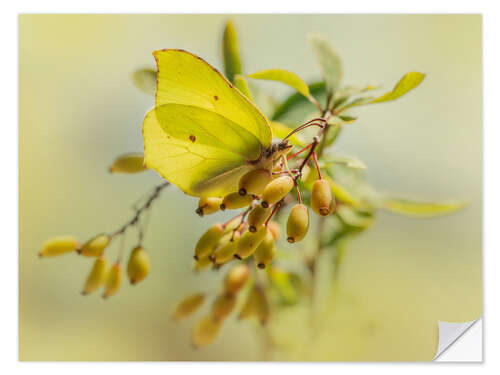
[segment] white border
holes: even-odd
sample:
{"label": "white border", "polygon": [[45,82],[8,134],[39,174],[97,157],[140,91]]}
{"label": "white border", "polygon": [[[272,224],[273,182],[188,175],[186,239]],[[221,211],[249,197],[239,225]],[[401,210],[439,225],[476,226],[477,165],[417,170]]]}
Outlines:
{"label": "white border", "polygon": [[[156,1],[117,1],[91,0],[72,2],[59,0],[27,1],[18,0],[2,6],[0,26],[2,30],[2,102],[1,130],[2,189],[3,211],[1,217],[1,270],[2,300],[0,338],[1,373],[31,373],[45,371],[55,374],[86,374],[99,368],[104,371],[118,371],[122,374],[134,374],[140,371],[148,374],[190,372],[199,374],[224,373],[253,374],[266,369],[294,374],[302,374],[306,371],[325,372],[349,373],[363,371],[378,372],[385,374],[416,374],[449,371],[457,374],[486,371],[500,373],[498,353],[500,330],[499,324],[500,306],[496,285],[499,285],[500,248],[498,239],[500,204],[500,180],[498,163],[500,159],[499,82],[500,64],[498,42],[500,35],[500,21],[497,11],[498,1],[442,1],[434,0],[404,1],[344,1],[310,0],[300,2],[261,0],[254,0],[245,2],[208,0]],[[18,234],[17,205],[18,199],[17,84],[17,13],[39,13],[253,13],[454,13],[483,13],[484,53],[484,107],[484,155],[485,175],[484,186],[485,214],[484,231],[485,299],[485,365],[445,364],[371,364],[317,363],[271,364],[173,363],[84,363],[18,363],[17,264]]]}

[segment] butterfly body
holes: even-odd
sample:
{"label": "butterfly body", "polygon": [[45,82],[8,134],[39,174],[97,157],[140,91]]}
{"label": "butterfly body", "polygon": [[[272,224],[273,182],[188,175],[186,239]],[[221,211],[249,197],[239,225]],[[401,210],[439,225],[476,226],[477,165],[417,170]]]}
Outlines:
{"label": "butterfly body", "polygon": [[183,50],[167,49],[153,52],[158,68],[155,108],[147,114],[143,124],[144,149],[146,166],[155,170],[166,179],[177,186],[187,194],[200,197],[205,196],[222,197],[237,190],[239,178],[250,170],[258,168],[267,168],[271,170],[276,161],[291,148],[286,141],[272,142],[272,133],[270,125],[264,114],[213,67],[199,57]]}

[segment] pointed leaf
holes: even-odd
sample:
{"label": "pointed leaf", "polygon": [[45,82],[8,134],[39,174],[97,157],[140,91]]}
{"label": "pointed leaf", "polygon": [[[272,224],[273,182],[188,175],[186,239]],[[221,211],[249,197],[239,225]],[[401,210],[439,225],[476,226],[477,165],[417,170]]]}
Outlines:
{"label": "pointed leaf", "polygon": [[235,87],[243,93],[247,98],[253,102],[255,100],[254,99],[249,87],[248,82],[245,77],[237,73],[234,77],[234,81]]}
{"label": "pointed leaf", "polygon": [[[315,109],[312,105],[301,93],[295,93],[291,95],[276,108],[271,118],[273,120],[277,120],[284,116],[292,110],[300,106],[308,106],[312,109]],[[317,82],[309,85],[310,94],[316,96],[320,95],[324,95],[325,89],[325,82]]]}
{"label": "pointed leaf", "polygon": [[142,91],[148,94],[155,94],[156,88],[157,72],[153,69],[141,69],[133,72],[132,78],[134,85]]}
{"label": "pointed leaf", "polygon": [[383,201],[381,208],[398,214],[419,217],[428,217],[446,215],[460,210],[466,206],[466,203],[462,202],[420,202],[406,199],[392,198],[388,198]]}
{"label": "pointed leaf", "polygon": [[328,91],[332,92],[338,88],[342,75],[342,69],[341,60],[329,42],[322,36],[318,34],[311,34],[309,37],[309,41],[317,57]]}
{"label": "pointed leaf", "polygon": [[278,81],[283,83],[295,89],[304,96],[308,98],[310,97],[310,93],[308,85],[298,76],[294,73],[283,69],[269,69],[265,70],[262,70],[249,75],[250,78],[266,80]]}
{"label": "pointed leaf", "polygon": [[417,72],[410,72],[403,76],[399,82],[396,85],[392,91],[385,94],[377,98],[369,103],[375,103],[391,101],[396,99],[400,97],[419,85],[423,81],[425,74]]}
{"label": "pointed leaf", "polygon": [[228,80],[234,83],[234,75],[242,73],[242,69],[240,57],[238,48],[237,37],[235,29],[231,21],[227,22],[223,37],[223,55],[225,74]]}

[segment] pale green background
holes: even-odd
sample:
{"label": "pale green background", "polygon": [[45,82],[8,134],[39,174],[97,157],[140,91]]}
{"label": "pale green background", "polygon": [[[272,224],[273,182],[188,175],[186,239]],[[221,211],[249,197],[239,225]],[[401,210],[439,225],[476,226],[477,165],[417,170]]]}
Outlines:
{"label": "pale green background", "polygon": [[[195,277],[190,271],[193,244],[212,220],[193,216],[195,201],[172,188],[166,191],[154,209],[146,247],[151,251],[152,274],[138,287],[124,286],[118,295],[105,302],[95,294],[84,298],[78,294],[92,261],[71,255],[41,261],[37,256],[42,241],[56,234],[74,234],[83,240],[98,232],[114,230],[130,216],[130,204],[160,179],[152,172],[134,176],[110,176],[106,168],[115,155],[142,149],[141,121],[154,100],[134,87],[129,77],[136,68],[153,65],[152,50],[163,48],[183,48],[195,53],[221,68],[220,41],[225,15],[21,15],[19,19],[19,117],[20,159],[19,340],[21,360],[255,360],[261,358],[253,326],[229,320],[216,344],[195,352],[188,342],[192,320],[175,325],[168,317],[177,299],[195,290],[217,288],[220,275],[210,273]],[[360,119],[342,134],[337,147],[339,154],[355,155],[366,163],[368,180],[380,189],[432,200],[454,198],[470,202],[466,210],[449,217],[424,220],[381,214],[376,225],[354,242],[346,256],[339,282],[343,293],[331,318],[318,323],[323,334],[317,342],[309,343],[300,311],[293,311],[278,326],[292,322],[284,340],[295,350],[277,355],[275,359],[366,360],[431,360],[437,345],[437,320],[468,321],[481,315],[482,131],[481,15],[234,15],[247,72],[273,67],[288,68],[309,80],[319,78],[315,60],[307,44],[306,34],[314,30],[325,34],[341,54],[345,69],[344,82],[352,84],[382,84],[389,89],[406,71],[417,70],[428,74],[421,87],[399,101],[357,109]],[[281,97],[290,91],[277,84],[268,86]]]}

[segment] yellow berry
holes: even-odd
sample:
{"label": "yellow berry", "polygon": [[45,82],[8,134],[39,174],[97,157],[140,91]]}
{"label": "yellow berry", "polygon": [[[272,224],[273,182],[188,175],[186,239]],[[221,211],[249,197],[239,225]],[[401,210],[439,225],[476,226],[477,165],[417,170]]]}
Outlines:
{"label": "yellow berry", "polygon": [[210,265],[212,264],[211,258],[208,254],[207,256],[199,258],[195,261],[194,270],[198,272],[206,268]]}
{"label": "yellow berry", "polygon": [[75,237],[69,236],[58,236],[50,239],[43,244],[39,254],[40,257],[50,257],[55,256],[74,251],[78,250],[79,244]]}
{"label": "yellow berry", "polygon": [[84,295],[90,294],[99,288],[105,282],[107,274],[107,261],[103,255],[95,260],[94,264],[86,280],[82,293]]}
{"label": "yellow berry", "polygon": [[244,264],[238,264],[229,271],[226,276],[224,282],[224,289],[227,294],[233,294],[238,292],[245,284],[249,278],[250,274],[250,269],[248,265]]}
{"label": "yellow berry", "polygon": [[115,294],[119,289],[121,285],[123,275],[122,274],[122,269],[121,264],[117,262],[112,266],[110,270],[107,274],[105,285],[105,292],[104,290],[103,298],[109,297]]}
{"label": "yellow berry", "polygon": [[311,199],[311,207],[315,213],[321,216],[326,216],[330,214],[334,208],[334,204],[332,205],[334,199],[330,185],[328,181],[323,179],[319,179],[314,182],[312,190]]}
{"label": "yellow berry", "polygon": [[140,153],[131,153],[129,154],[122,155],[115,159],[109,169],[110,173],[135,173],[143,171],[147,169],[144,163],[144,155]]}
{"label": "yellow berry", "polygon": [[212,197],[204,197],[199,200],[198,204],[198,208],[196,209],[196,213],[200,216],[208,215],[216,212],[219,211],[221,203],[222,203],[222,198]]}
{"label": "yellow berry", "polygon": [[243,234],[238,242],[236,249],[235,257],[239,259],[244,259],[250,256],[264,239],[267,232],[267,228],[263,225],[261,225],[256,232],[247,231]]}
{"label": "yellow berry", "polygon": [[79,254],[90,257],[98,257],[102,255],[105,249],[109,244],[112,238],[107,234],[102,233],[96,236],[91,239],[81,246],[81,248],[77,250]]}
{"label": "yellow berry", "polygon": [[268,169],[256,169],[246,173],[240,178],[239,183],[239,194],[243,196],[248,194],[261,195],[265,187],[272,179],[272,175]]}
{"label": "yellow berry", "polygon": [[255,206],[250,212],[248,216],[248,222],[249,228],[247,229],[251,232],[256,232],[258,227],[260,227],[265,222],[269,215],[271,210],[270,207],[265,208],[260,205],[259,206]]}
{"label": "yellow berry", "polygon": [[132,250],[127,267],[127,271],[129,279],[131,284],[135,284],[139,282],[145,278],[149,272],[150,266],[149,256],[142,246],[138,246]]}
{"label": "yellow berry", "polygon": [[268,323],[270,316],[270,310],[269,303],[265,294],[262,288],[256,287],[255,286],[256,294],[256,306],[258,319],[259,319],[262,325],[266,325]]}
{"label": "yellow berry", "polygon": [[290,212],[287,222],[287,241],[290,243],[299,242],[304,238],[307,233],[309,226],[309,214],[307,206],[303,204],[296,204]]}
{"label": "yellow berry", "polygon": [[217,336],[220,330],[222,324],[222,320],[217,321],[210,315],[203,318],[197,322],[193,328],[192,335],[192,343],[195,348],[198,348],[212,343]]}
{"label": "yellow berry", "polygon": [[197,293],[187,297],[180,301],[172,315],[172,319],[179,320],[187,317],[194,313],[203,303],[205,299],[205,295],[202,293]]}
{"label": "yellow berry", "polygon": [[195,259],[198,259],[208,257],[213,251],[217,245],[224,233],[224,227],[220,223],[216,223],[201,236],[196,245],[195,250]]}
{"label": "yellow berry", "polygon": [[247,299],[241,310],[239,314],[238,319],[247,319],[256,316],[260,321],[262,325],[267,324],[270,316],[270,311],[268,302],[264,292],[261,287],[254,286],[248,295]]}
{"label": "yellow berry", "polygon": [[257,248],[253,254],[254,259],[260,269],[264,269],[273,259],[276,251],[275,246],[275,240],[270,230],[268,230],[264,239]]}
{"label": "yellow berry", "polygon": [[223,264],[233,259],[234,255],[236,251],[236,246],[240,237],[240,234],[237,230],[234,234],[231,232],[227,233],[228,239],[222,243],[220,247],[215,250],[211,257],[213,262],[218,265]]}
{"label": "yellow berry", "polygon": [[236,302],[236,296],[233,294],[229,294],[225,293],[218,296],[214,302],[212,306],[212,314],[213,318],[217,321],[225,319],[234,309]]}
{"label": "yellow berry", "polygon": [[220,206],[221,211],[222,210],[229,209],[237,209],[245,207],[251,204],[253,199],[252,196],[248,195],[243,196],[238,193],[232,193],[225,196]]}
{"label": "yellow berry", "polygon": [[273,180],[266,185],[262,194],[262,206],[266,208],[275,203],[279,201],[287,195],[291,190],[294,186],[294,180],[288,175],[283,175]]}

